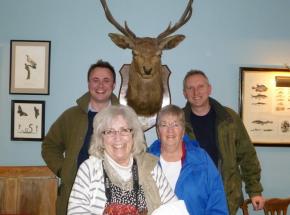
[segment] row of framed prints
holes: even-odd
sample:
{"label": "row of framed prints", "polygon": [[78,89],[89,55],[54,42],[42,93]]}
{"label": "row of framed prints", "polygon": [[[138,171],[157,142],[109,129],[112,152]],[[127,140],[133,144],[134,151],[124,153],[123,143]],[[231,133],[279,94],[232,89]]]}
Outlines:
{"label": "row of framed prints", "polygon": [[[250,137],[254,145],[271,146],[290,146],[290,72],[289,68],[266,68],[240,67],[240,115]],[[22,94],[49,95],[50,54],[50,49],[51,45],[50,41],[15,40],[11,40],[10,47],[11,58],[10,59],[10,94]],[[11,140],[42,140],[44,136],[45,101],[38,101],[12,100],[11,129]]]}
{"label": "row of framed prints", "polygon": [[[49,95],[50,77],[50,56],[51,42],[42,40],[10,40],[10,72],[9,93],[12,94],[35,95]],[[45,101],[27,100],[11,100],[11,140],[20,141],[41,141],[44,137],[45,127],[44,129],[45,121]]]}

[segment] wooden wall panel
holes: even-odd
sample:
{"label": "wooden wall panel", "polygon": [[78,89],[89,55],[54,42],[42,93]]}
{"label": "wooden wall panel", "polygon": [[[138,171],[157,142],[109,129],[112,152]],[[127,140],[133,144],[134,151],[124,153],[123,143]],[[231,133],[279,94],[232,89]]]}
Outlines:
{"label": "wooden wall panel", "polygon": [[0,214],[14,214],[37,215],[55,215],[55,203],[57,195],[57,185],[58,181],[55,175],[46,167],[0,167]]}
{"label": "wooden wall panel", "polygon": [[10,214],[16,213],[16,207],[17,185],[17,179],[13,178],[1,178],[0,176],[0,214],[5,212],[8,213],[12,213]]}

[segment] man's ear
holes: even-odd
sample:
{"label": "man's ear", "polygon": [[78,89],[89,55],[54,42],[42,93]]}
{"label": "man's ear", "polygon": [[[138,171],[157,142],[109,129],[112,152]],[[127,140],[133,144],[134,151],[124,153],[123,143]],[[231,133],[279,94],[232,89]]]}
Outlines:
{"label": "man's ear", "polygon": [[183,89],[183,94],[185,99],[187,99],[186,91],[184,90]]}
{"label": "man's ear", "polygon": [[209,84],[209,95],[211,95],[212,91],[212,86],[213,85]]}

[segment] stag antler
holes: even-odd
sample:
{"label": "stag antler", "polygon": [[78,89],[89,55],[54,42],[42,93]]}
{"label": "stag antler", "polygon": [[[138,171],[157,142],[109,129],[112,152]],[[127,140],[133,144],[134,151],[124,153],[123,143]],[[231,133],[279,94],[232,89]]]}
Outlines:
{"label": "stag antler", "polygon": [[127,23],[125,20],[125,28],[120,25],[114,18],[111,13],[107,5],[106,0],[100,0],[104,10],[106,16],[109,22],[114,26],[121,32],[126,36],[133,38],[136,38],[136,35],[131,31],[127,25]]}
{"label": "stag antler", "polygon": [[161,39],[166,37],[174,32],[186,23],[190,18],[192,14],[192,6],[193,0],[189,0],[189,1],[185,10],[183,14],[180,18],[178,22],[172,27],[171,26],[171,22],[165,31],[158,35],[157,39]]}

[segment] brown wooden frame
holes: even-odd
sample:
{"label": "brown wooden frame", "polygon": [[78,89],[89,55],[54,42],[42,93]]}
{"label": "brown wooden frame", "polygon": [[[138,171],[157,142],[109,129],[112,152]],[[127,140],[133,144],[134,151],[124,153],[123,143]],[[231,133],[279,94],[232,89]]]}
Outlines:
{"label": "brown wooden frame", "polygon": [[259,146],[290,146],[290,87],[276,87],[275,76],[290,76],[290,70],[281,68],[264,68],[242,67],[240,69],[240,114],[243,122],[254,145]]}

